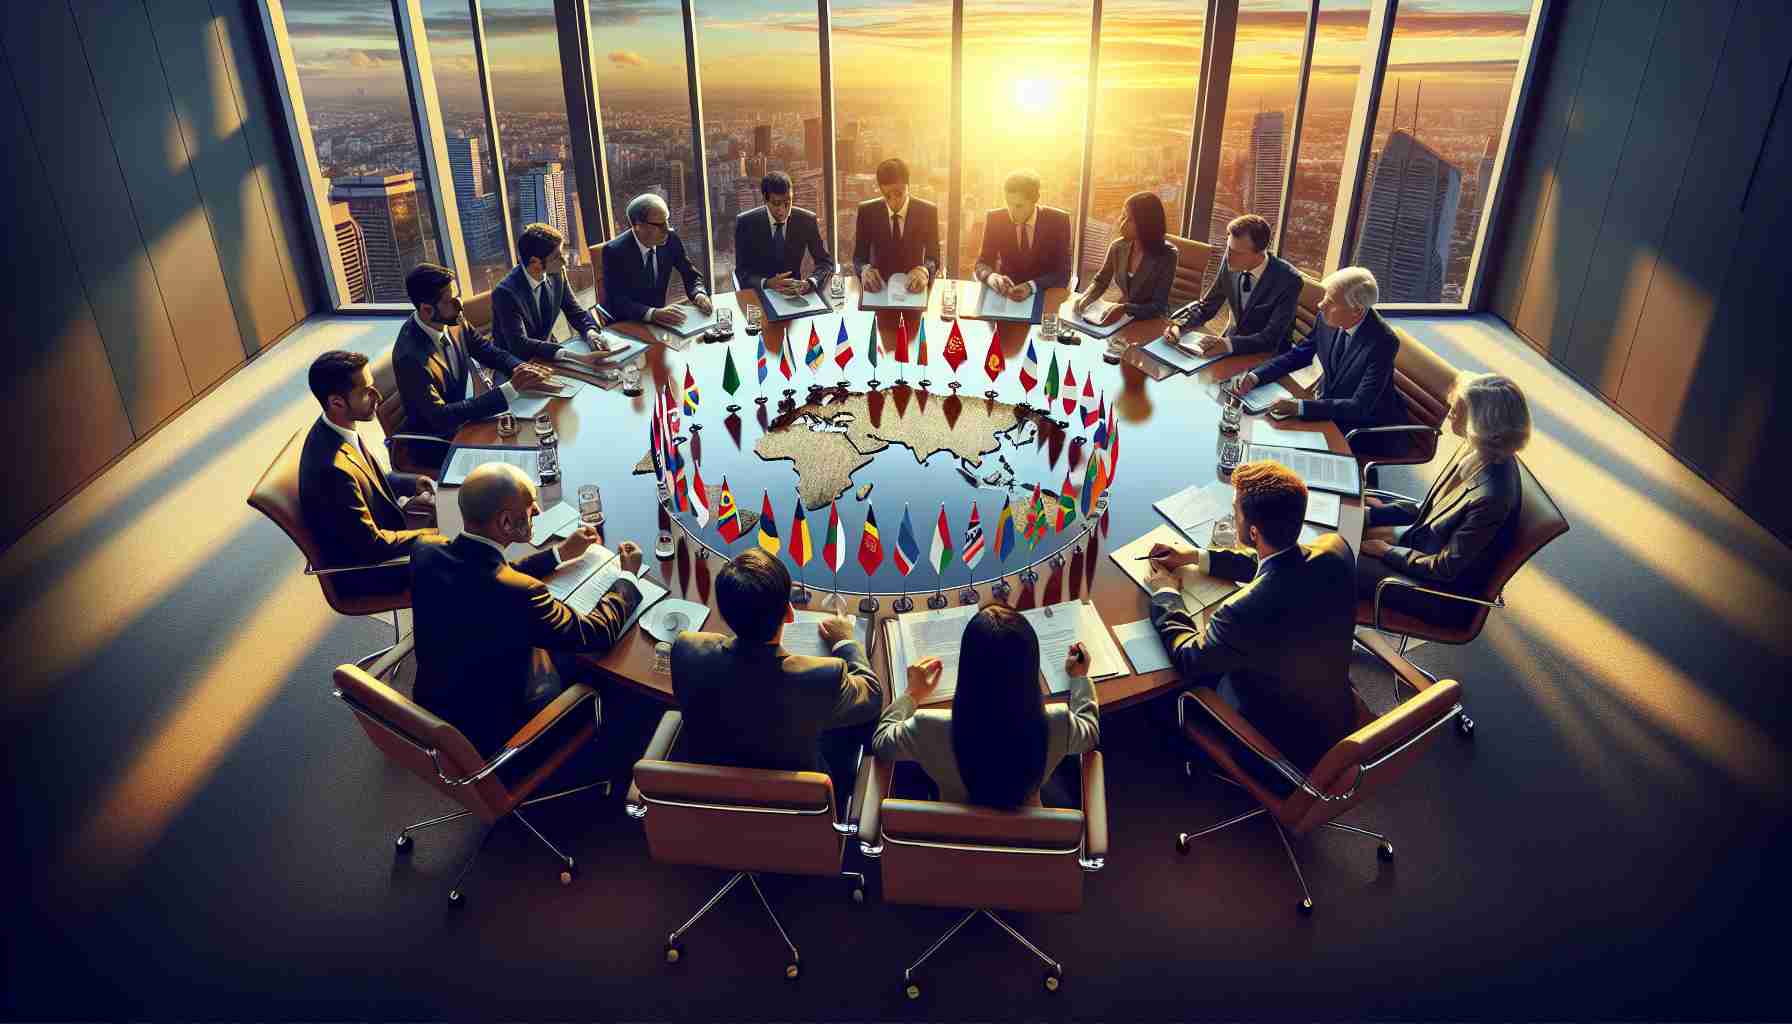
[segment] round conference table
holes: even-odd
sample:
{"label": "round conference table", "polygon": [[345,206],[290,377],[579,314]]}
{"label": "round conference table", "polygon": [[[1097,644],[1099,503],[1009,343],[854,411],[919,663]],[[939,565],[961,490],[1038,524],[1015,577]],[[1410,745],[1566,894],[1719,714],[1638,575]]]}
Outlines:
{"label": "round conference table", "polygon": [[[688,370],[700,396],[695,413],[680,412],[685,474],[699,466],[712,492],[726,479],[739,511],[757,513],[769,495],[786,565],[814,595],[809,607],[821,611],[836,582],[822,555],[831,505],[838,505],[845,556],[837,585],[852,615],[862,594],[880,598],[872,635],[881,632],[896,595],[908,593],[920,611],[937,591],[954,605],[971,577],[959,560],[972,502],[977,502],[986,551],[974,574],[978,600],[990,600],[997,575],[1012,585],[1005,601],[1019,608],[1089,598],[1109,628],[1149,616],[1149,596],[1106,555],[1166,522],[1152,504],[1190,485],[1221,480],[1218,383],[1262,360],[1256,355],[1227,357],[1193,375],[1151,379],[1157,361],[1135,349],[1161,335],[1163,320],[1133,321],[1117,333],[1129,346],[1119,365],[1103,362],[1107,341],[1083,336],[1078,344],[1040,342],[1038,325],[975,320],[980,285],[960,281],[958,313],[968,355],[955,374],[942,356],[952,325],[940,317],[942,282],[933,283],[925,318],[929,364],[918,367],[917,313],[908,312],[910,363],[895,362],[899,313],[860,311],[855,281],[832,312],[765,324],[761,336],[745,332],[745,309],[760,303],[752,291],[714,296],[716,307],[735,309],[734,337],[713,343],[634,322],[609,329],[650,343],[641,355],[643,395],[631,397],[590,384],[573,397],[548,403],[559,438],[560,480],[541,489],[541,507],[575,503],[578,486],[594,482],[602,488],[605,545],[633,539],[647,554],[643,574],[652,574],[661,522],[658,485],[649,465],[650,419],[662,384],[678,395]],[[1006,499],[1018,517],[1038,484],[1049,497],[1068,474],[1080,491],[1092,445],[1081,414],[1055,402],[1049,422],[1014,406],[1043,406],[1043,382],[1023,390],[1019,370],[1031,336],[1042,382],[1053,358],[1074,372],[1079,400],[1086,380],[1117,423],[1119,448],[1104,514],[1076,520],[1032,547],[1019,534],[1007,560],[996,557],[997,518]],[[672,595],[710,606],[706,630],[727,631],[715,606],[713,579],[726,558],[756,545],[756,528],[725,543],[713,517],[706,528],[681,512],[673,557],[659,562],[658,573]],[[589,669],[671,704],[670,676],[655,673],[653,637],[635,627],[606,656],[583,659]],[[1095,687],[1104,710],[1119,709],[1165,693],[1179,684],[1174,668],[1099,680]],[[803,483],[814,558],[800,574],[789,553],[799,485]],[[867,507],[876,507],[883,562],[869,577],[856,560]],[[948,518],[955,555],[942,580],[928,559],[942,501]],[[493,420],[466,425],[454,439],[459,444],[534,443],[528,423],[520,424],[517,438],[501,443]],[[906,505],[920,551],[912,572],[903,578],[893,559]],[[970,478],[965,473],[962,423],[991,426]],[[1338,530],[1355,549],[1362,529],[1360,501],[1346,496]],[[1349,450],[1334,424],[1288,421],[1281,428],[1318,431],[1334,453]],[[454,488],[445,488],[437,512],[442,533],[460,532]],[[942,426],[961,443],[946,451],[923,439],[925,459],[906,440],[938,437]],[[833,359],[842,320],[854,354],[843,370]],[[874,638],[872,664],[889,683],[888,645]],[[984,367],[992,343],[1002,351],[1006,366],[992,382]],[[735,396],[723,390],[724,368],[730,352],[741,383]],[[813,328],[823,356],[813,371],[803,358]],[[761,391],[755,366],[762,337],[770,371]],[[866,358],[874,320],[881,350],[875,368]],[[1044,309],[1057,309],[1068,292],[1051,289]],[[805,464],[820,480],[802,481],[792,450]],[[787,344],[793,372],[788,381],[778,367]],[[856,498],[864,482],[875,485],[865,500]],[[513,544],[513,559],[534,549]],[[781,412],[788,388],[795,407]],[[1029,566],[1038,579],[1022,582]],[[1240,434],[1249,440],[1252,416]]]}

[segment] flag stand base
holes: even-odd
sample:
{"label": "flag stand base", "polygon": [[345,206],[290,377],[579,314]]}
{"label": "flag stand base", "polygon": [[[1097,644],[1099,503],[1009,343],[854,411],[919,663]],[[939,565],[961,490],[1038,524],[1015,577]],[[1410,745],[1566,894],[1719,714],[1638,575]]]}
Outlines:
{"label": "flag stand base", "polygon": [[927,599],[928,608],[937,610],[945,608],[948,604],[947,600],[942,593],[937,593]]}
{"label": "flag stand base", "polygon": [[1008,583],[1005,578],[998,578],[992,586],[992,595],[999,600],[1006,600],[1010,595],[1012,591],[1012,585]]}
{"label": "flag stand base", "polygon": [[803,584],[799,583],[791,588],[790,603],[799,606],[807,606],[811,599],[811,594]]}
{"label": "flag stand base", "polygon": [[977,604],[980,600],[979,595],[974,586],[967,586],[959,591],[958,596],[959,603],[966,606]]}
{"label": "flag stand base", "polygon": [[1020,573],[1019,577],[1023,584],[1029,585],[1036,583],[1039,578],[1039,573],[1030,568]]}
{"label": "flag stand base", "polygon": [[674,548],[672,536],[669,532],[660,532],[654,550],[655,557],[660,560],[670,560],[674,555]]}
{"label": "flag stand base", "polygon": [[858,605],[859,611],[865,613],[874,613],[879,610],[881,606],[879,600],[875,597],[867,595],[861,599]]}
{"label": "flag stand base", "polygon": [[908,595],[904,594],[897,599],[892,603],[892,610],[899,614],[904,614],[910,612],[914,609],[914,604],[912,600]]}

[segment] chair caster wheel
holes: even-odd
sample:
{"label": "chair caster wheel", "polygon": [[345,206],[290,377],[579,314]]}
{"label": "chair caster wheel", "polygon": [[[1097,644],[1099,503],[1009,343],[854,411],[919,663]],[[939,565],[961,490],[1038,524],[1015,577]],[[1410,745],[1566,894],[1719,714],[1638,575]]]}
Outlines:
{"label": "chair caster wheel", "polygon": [[865,902],[865,889],[861,886],[856,886],[851,890],[850,897],[853,903],[857,904],[861,904]]}
{"label": "chair caster wheel", "polygon": [[1394,848],[1391,842],[1383,841],[1377,848],[1377,852],[1379,859],[1385,862],[1390,862],[1394,860]]}
{"label": "chair caster wheel", "polygon": [[667,943],[664,952],[665,959],[668,964],[674,964],[679,963],[683,955],[683,951],[682,946],[672,943]]}
{"label": "chair caster wheel", "polygon": [[395,848],[398,853],[402,854],[409,853],[413,847],[412,841],[409,835],[405,833],[400,833],[395,840]]}
{"label": "chair caster wheel", "polygon": [[1460,736],[1464,738],[1472,738],[1474,732],[1475,726],[1474,720],[1465,714],[1459,717],[1457,723],[1457,730]]}
{"label": "chair caster wheel", "polygon": [[1046,992],[1054,993],[1059,990],[1061,983],[1062,975],[1060,971],[1050,970],[1045,973],[1043,981],[1043,986]]}
{"label": "chair caster wheel", "polygon": [[787,964],[784,970],[784,975],[787,980],[795,980],[799,978],[801,974],[800,962],[794,960]]}
{"label": "chair caster wheel", "polygon": [[575,876],[574,869],[570,866],[559,872],[559,881],[562,886],[570,885]]}
{"label": "chair caster wheel", "polygon": [[1176,840],[1176,849],[1178,853],[1186,855],[1190,849],[1190,841],[1188,833],[1179,833]]}
{"label": "chair caster wheel", "polygon": [[1298,905],[1299,912],[1304,916],[1312,916],[1314,904],[1310,898],[1303,898]]}
{"label": "chair caster wheel", "polygon": [[463,905],[463,895],[459,889],[449,891],[448,900],[451,906],[459,906]]}
{"label": "chair caster wheel", "polygon": [[918,984],[912,983],[906,984],[905,993],[908,999],[913,1000],[918,1000],[921,994],[921,990]]}

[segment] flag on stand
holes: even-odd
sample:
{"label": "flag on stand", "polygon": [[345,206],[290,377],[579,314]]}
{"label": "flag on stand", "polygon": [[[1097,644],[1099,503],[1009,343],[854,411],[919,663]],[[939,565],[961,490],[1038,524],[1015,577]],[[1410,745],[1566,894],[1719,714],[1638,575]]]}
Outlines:
{"label": "flag on stand", "polygon": [[689,500],[686,481],[683,468],[684,463],[682,454],[674,444],[670,460],[671,468],[671,488],[676,511],[683,512],[690,511]]}
{"label": "flag on stand", "polygon": [[1108,453],[1106,448],[1097,447],[1091,453],[1085,472],[1085,478],[1079,504],[1084,516],[1088,517],[1110,480],[1108,465]]}
{"label": "flag on stand", "polygon": [[1006,366],[1006,360],[996,331],[992,328],[989,346],[984,365],[987,375],[992,382],[999,378]]}
{"label": "flag on stand", "polygon": [[905,364],[909,362],[908,337],[905,317],[898,317],[898,325],[897,340],[895,350],[895,358],[898,363]]}
{"label": "flag on stand", "polygon": [[785,344],[781,346],[779,356],[779,368],[781,373],[789,380],[793,377],[793,368],[789,356],[789,351],[788,338]]}
{"label": "flag on stand", "polygon": [[997,519],[994,547],[997,559],[1004,562],[1013,551],[1016,541],[1016,530],[1011,503],[1005,497],[1004,506]]}
{"label": "flag on stand", "polygon": [[759,521],[757,539],[758,546],[774,556],[780,552],[781,542],[778,534],[773,511],[768,492],[763,492],[761,515]]}
{"label": "flag on stand", "polygon": [[947,341],[942,352],[942,356],[955,374],[968,357],[968,353],[959,321],[954,320]]}
{"label": "flag on stand", "polygon": [[879,337],[875,315],[870,322],[867,343],[867,358],[874,371],[880,357],[879,348]]}
{"label": "flag on stand", "polygon": [[1065,370],[1063,381],[1062,404],[1066,415],[1070,414],[1076,407],[1077,401],[1075,390],[1074,368],[1067,364]]}
{"label": "flag on stand", "polygon": [[683,412],[686,417],[694,417],[700,402],[699,389],[689,366],[687,367],[683,388]]}
{"label": "flag on stand", "polygon": [[1061,533],[1065,527],[1075,520],[1077,513],[1075,504],[1076,498],[1069,473],[1067,469],[1060,491],[1055,512],[1054,531]]}
{"label": "flag on stand", "polygon": [[[726,352],[724,373],[722,383],[723,390],[731,396],[736,393],[741,383],[735,363],[732,357],[732,351],[731,346]],[[763,380],[764,372],[763,358],[760,364],[761,381]]]}
{"label": "flag on stand", "polygon": [[925,320],[921,319],[918,329],[916,366],[923,367],[928,364],[928,354],[925,324]]}
{"label": "flag on stand", "polygon": [[[1022,384],[1024,393],[1029,395],[1039,381],[1039,367],[1033,340],[1029,336],[1026,352],[1019,373],[1019,379]],[[996,338],[992,333],[992,348],[996,343]]]}
{"label": "flag on stand", "polygon": [[1108,459],[1108,472],[1111,480],[1117,470],[1117,466],[1119,446],[1119,427],[1117,417],[1117,408],[1109,408],[1107,445]]}
{"label": "flag on stand", "polygon": [[655,414],[650,416],[650,455],[654,473],[659,484],[664,485],[665,481],[665,458],[661,438],[661,420],[656,409]]}
{"label": "flag on stand", "polygon": [[698,522],[699,529],[705,527],[711,519],[711,513],[704,483],[701,476],[700,463],[693,466],[693,480],[691,496],[691,505]]}
{"label": "flag on stand", "polygon": [[677,404],[674,400],[668,386],[661,386],[661,403],[666,422],[666,436],[668,443],[679,434],[680,424]]}
{"label": "flag on stand", "polygon": [[920,549],[914,533],[908,507],[906,504],[895,549],[892,554],[893,561],[901,575],[906,576],[912,571],[920,556]]}
{"label": "flag on stand", "polygon": [[1081,398],[1081,414],[1084,428],[1093,427],[1102,417],[1097,410],[1096,401],[1092,386],[1092,379],[1086,375]]}
{"label": "flag on stand", "polygon": [[830,502],[830,513],[822,548],[822,560],[837,574],[844,564],[845,555],[842,530],[836,502]]}
{"label": "flag on stand", "polygon": [[953,560],[955,554],[946,511],[943,503],[941,503],[935,531],[931,546],[930,559],[938,575],[942,576]]}
{"label": "flag on stand", "polygon": [[812,321],[811,330],[805,355],[805,362],[813,374],[816,370],[823,358],[823,348],[816,329]]}
{"label": "flag on stand", "polygon": [[1044,386],[1044,395],[1048,412],[1052,402],[1058,398],[1060,391],[1060,381],[1057,357],[1054,350],[1051,358]]}
{"label": "flag on stand", "polygon": [[[1091,444],[1098,447],[1107,446],[1110,436],[1108,426],[1106,409],[1102,409],[1090,439]],[[1105,402],[1105,395],[1103,401]]]}
{"label": "flag on stand", "polygon": [[1043,534],[1044,523],[1042,489],[1036,482],[1035,492],[1023,508],[1022,536],[1028,543],[1030,549],[1036,547]]}
{"label": "flag on stand", "polygon": [[803,502],[799,496],[796,501],[788,553],[800,569],[809,562],[812,556],[812,545]]}
{"label": "flag on stand", "polygon": [[973,500],[972,511],[965,531],[961,553],[961,561],[968,570],[974,570],[981,560],[985,552],[985,541],[977,505]]}
{"label": "flag on stand", "polygon": [[874,574],[883,561],[883,551],[880,536],[875,517],[874,507],[868,505],[866,519],[863,526],[857,559],[868,577]]}
{"label": "flag on stand", "polygon": [[757,376],[758,384],[762,386],[767,378],[769,371],[764,338],[762,334],[757,341]]}
{"label": "flag on stand", "polygon": [[839,368],[844,371],[853,357],[853,351],[843,317],[842,316],[837,336],[834,360]]}
{"label": "flag on stand", "polygon": [[726,542],[733,543],[741,537],[741,529],[738,513],[733,495],[724,476],[719,498],[716,520],[719,532]]}
{"label": "flag on stand", "polygon": [[1050,529],[1050,514],[1041,494],[1037,489],[1037,484],[1034,504],[1033,541],[1034,547],[1040,541],[1046,538]]}

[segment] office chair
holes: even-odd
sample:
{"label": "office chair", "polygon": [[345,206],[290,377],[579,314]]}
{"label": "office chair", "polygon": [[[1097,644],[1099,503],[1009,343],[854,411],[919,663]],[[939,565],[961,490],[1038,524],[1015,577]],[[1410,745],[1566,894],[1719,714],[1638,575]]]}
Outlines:
{"label": "office chair", "polygon": [[1418,465],[1430,462],[1435,457],[1458,371],[1434,351],[1401,328],[1390,325],[1399,342],[1390,383],[1395,389],[1408,413],[1409,423],[1354,429],[1344,436],[1355,452],[1357,440],[1372,443],[1369,452],[1358,455],[1365,485],[1373,484],[1375,469],[1382,465]]}
{"label": "office chair", "polygon": [[970,909],[903,972],[904,990],[910,999],[920,998],[917,970],[967,924],[981,914],[1045,963],[1044,989],[1058,991],[1064,968],[993,911],[1070,912],[1081,908],[1084,874],[1102,870],[1108,845],[1104,773],[1101,751],[1092,751],[1082,757],[1082,810],[1041,807],[1001,810],[966,804],[886,798],[892,764],[875,758],[858,830],[863,854],[879,860],[883,899],[890,903]]}
{"label": "office chair", "polygon": [[[864,900],[864,875],[841,870],[847,841],[856,831],[850,809],[845,823],[835,821],[833,787],[827,774],[723,767],[668,760],[683,722],[680,711],[666,712],[641,760],[637,762],[626,808],[630,816],[643,821],[651,853],[655,861],[732,870],[734,875],[687,920],[668,935],[664,949],[667,963],[679,963],[685,956],[682,937],[743,879],[749,883],[790,953],[784,976],[795,981],[801,974],[801,956],[760,887],[757,874],[770,873],[826,877],[838,874],[851,882],[850,897],[856,903]],[[856,792],[863,792],[870,759],[862,759]]]}
{"label": "office chair", "polygon": [[[489,760],[482,758],[461,732],[383,681],[413,649],[414,638],[407,637],[392,649],[335,669],[333,694],[349,707],[371,741],[393,760],[459,804],[462,809],[403,827],[394,842],[400,856],[412,851],[412,832],[474,815],[487,826],[477,847],[456,875],[447,897],[451,905],[460,906],[464,899],[462,884],[498,823],[513,818],[520,823],[559,861],[561,885],[572,883],[576,864],[521,814],[523,808],[595,788],[608,795],[611,783],[597,782],[542,796],[532,796],[574,752],[590,741],[597,729],[596,692],[584,685],[571,686],[508,739],[503,748]],[[507,778],[526,768],[519,781]]]}
{"label": "office chair", "polygon": [[[1502,591],[1511,578],[1543,547],[1570,529],[1565,517],[1522,460],[1514,456],[1520,479],[1519,505],[1493,542],[1501,553],[1482,585],[1469,594],[1444,591],[1398,574],[1381,579],[1372,598],[1357,601],[1356,624],[1373,628],[1376,632],[1358,632],[1356,642],[1389,667],[1405,663],[1404,655],[1411,638],[1453,645],[1468,644],[1478,637],[1492,609],[1506,606]],[[1399,609],[1390,605],[1390,597],[1403,591],[1467,606],[1472,613],[1466,622],[1459,624],[1427,618],[1422,608]],[[1473,735],[1474,721],[1465,713],[1459,718],[1458,729],[1464,737]],[[1392,492],[1369,489],[1363,493],[1384,498],[1410,500]],[[1400,688],[1405,676],[1395,671],[1394,698],[1400,700]],[[1414,664],[1412,670],[1435,684],[1436,677]],[[1388,640],[1389,635],[1399,637],[1397,646]]]}
{"label": "office chair", "polygon": [[[364,565],[328,566],[303,515],[299,489],[299,472],[308,425],[292,435],[252,489],[246,502],[281,528],[306,557],[304,573],[317,579],[327,604],[340,615],[362,616],[392,613],[395,645],[401,637],[398,610],[411,606],[409,556]],[[349,590],[342,584],[351,578],[364,585]]]}
{"label": "office chair", "polygon": [[1168,300],[1168,308],[1173,311],[1190,302],[1201,298],[1204,275],[1215,249],[1206,243],[1167,233],[1166,237],[1178,251],[1178,261]]}
{"label": "office chair", "polygon": [[[1288,836],[1291,831],[1297,838],[1322,827],[1377,839],[1381,860],[1392,861],[1395,849],[1386,835],[1335,820],[1390,782],[1409,766],[1438,728],[1461,714],[1460,687],[1453,679],[1434,683],[1401,658],[1394,671],[1406,673],[1420,695],[1376,719],[1357,696],[1358,727],[1329,750],[1310,773],[1303,775],[1229,703],[1210,687],[1197,687],[1177,697],[1177,717],[1182,732],[1223,769],[1219,778],[1248,792],[1260,806],[1195,833],[1178,833],[1176,851],[1187,855],[1193,840],[1267,813],[1301,887],[1300,912],[1310,915],[1314,904]],[[1295,788],[1283,797],[1259,781],[1260,774],[1280,776]],[[1185,712],[1186,701],[1197,701],[1204,710]],[[1192,764],[1185,763],[1184,771],[1192,774]]]}
{"label": "office chair", "polygon": [[392,350],[389,348],[369,363],[369,370],[375,387],[382,397],[374,413],[384,433],[389,460],[395,471],[439,477],[442,463],[451,445],[451,441],[432,435],[406,432],[407,419],[402,398],[396,384]]}
{"label": "office chair", "polygon": [[1318,308],[1324,296],[1324,290],[1318,281],[1302,273],[1302,288],[1297,301],[1294,323],[1288,348],[1308,338],[1319,317]]}

